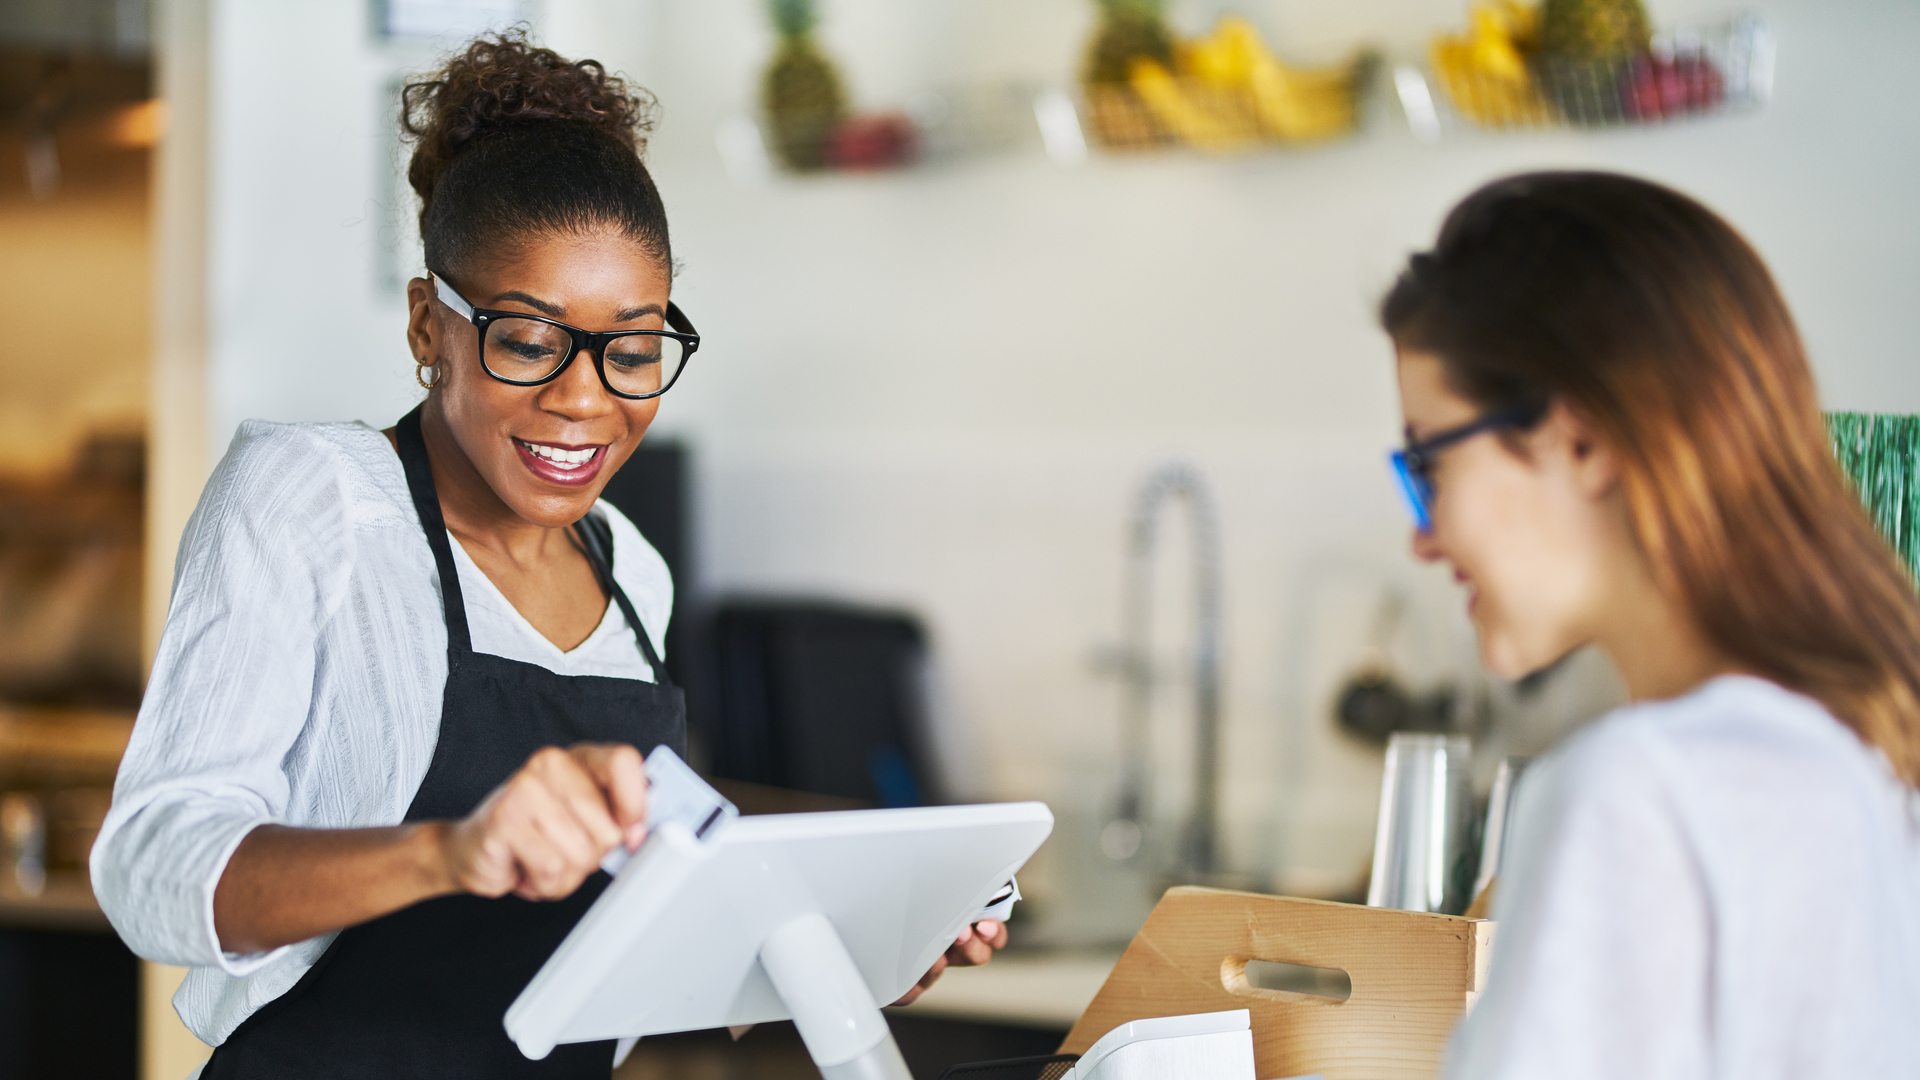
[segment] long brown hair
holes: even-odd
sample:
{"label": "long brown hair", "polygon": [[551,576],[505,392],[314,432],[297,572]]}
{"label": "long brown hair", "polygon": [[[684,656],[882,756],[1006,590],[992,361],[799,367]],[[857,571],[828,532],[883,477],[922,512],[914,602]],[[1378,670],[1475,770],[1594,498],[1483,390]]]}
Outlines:
{"label": "long brown hair", "polygon": [[1759,256],[1734,229],[1698,202],[1653,183],[1613,174],[1564,172],[1519,175],[1484,186],[1451,211],[1432,251],[1414,256],[1381,306],[1381,323],[1399,347],[1436,355],[1455,391],[1485,408],[1564,402],[1616,446],[1623,460],[1622,488],[1638,541],[1662,583],[1687,605],[1709,638],[1746,669],[1816,699],[1888,758],[1907,784],[1920,784],[1920,602],[1904,566],[1875,530],[1832,456],[1803,345],[1779,291]]}

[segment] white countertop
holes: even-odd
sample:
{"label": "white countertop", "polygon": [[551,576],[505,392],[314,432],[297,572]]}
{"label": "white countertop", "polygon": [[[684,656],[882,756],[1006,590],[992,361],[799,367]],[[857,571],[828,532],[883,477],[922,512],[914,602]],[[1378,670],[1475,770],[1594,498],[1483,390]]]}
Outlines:
{"label": "white countertop", "polygon": [[1119,952],[1015,952],[997,955],[989,964],[976,968],[951,968],[914,1004],[903,1010],[913,1015],[1065,1030],[1070,1028],[1093,999],[1119,958]]}

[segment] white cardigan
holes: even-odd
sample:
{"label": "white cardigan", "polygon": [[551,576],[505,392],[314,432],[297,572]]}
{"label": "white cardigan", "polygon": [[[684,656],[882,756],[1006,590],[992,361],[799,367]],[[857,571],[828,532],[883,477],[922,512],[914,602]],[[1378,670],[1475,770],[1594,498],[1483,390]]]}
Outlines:
{"label": "white cardigan", "polygon": [[1753,677],[1722,677],[1679,699],[1623,708],[1575,735],[1524,774],[1514,813],[1514,859],[1493,901],[1497,928],[1488,988],[1453,1039],[1444,1075],[1452,1080],[1694,1080],[1865,1080],[1920,1076],[1920,795],[1900,782],[1885,760],[1815,702]]}
{"label": "white cardigan", "polygon": [[[250,957],[222,953],[213,927],[212,896],[229,857],[246,833],[261,823],[330,828],[393,825],[401,820],[427,770],[437,738],[446,668],[446,636],[436,569],[395,452],[382,434],[362,424],[276,424],[245,423],[208,484],[181,542],[170,609],[155,665],[115,787],[113,804],[90,858],[95,892],[116,930],[134,952],[157,962],[193,967],[173,1001],[185,1024],[203,1041],[218,1046],[245,1017],[292,986],[325,949],[331,934]],[[475,650],[539,664],[562,674],[652,678],[623,616],[613,603],[589,640],[564,654],[519,616],[455,541],[453,548]],[[664,562],[624,516],[603,501],[597,508],[613,529],[615,575],[662,656],[673,590]]]}

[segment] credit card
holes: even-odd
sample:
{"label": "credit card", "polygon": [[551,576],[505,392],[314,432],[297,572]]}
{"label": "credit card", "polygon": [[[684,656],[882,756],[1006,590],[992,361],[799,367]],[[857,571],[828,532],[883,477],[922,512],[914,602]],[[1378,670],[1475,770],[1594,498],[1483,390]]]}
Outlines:
{"label": "credit card", "polygon": [[981,910],[968,921],[975,922],[985,919],[990,919],[1006,922],[1016,901],[1022,898],[1016,880],[1010,879],[988,902]]}
{"label": "credit card", "polygon": [[[647,758],[645,764],[648,787],[645,821],[650,832],[669,822],[680,822],[697,840],[711,841],[727,823],[738,816],[737,808],[708,784],[667,746],[659,745]],[[602,860],[601,867],[612,875],[632,856],[623,845],[617,845]]]}

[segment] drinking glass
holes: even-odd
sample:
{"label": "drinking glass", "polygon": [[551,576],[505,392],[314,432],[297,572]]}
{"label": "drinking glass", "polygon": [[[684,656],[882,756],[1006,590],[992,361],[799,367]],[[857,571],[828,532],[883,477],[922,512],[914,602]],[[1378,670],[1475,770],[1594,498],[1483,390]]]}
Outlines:
{"label": "drinking glass", "polygon": [[1389,737],[1367,905],[1426,912],[1459,913],[1471,897],[1467,895],[1471,880],[1466,871],[1472,814],[1470,741],[1465,735],[1398,732]]}

